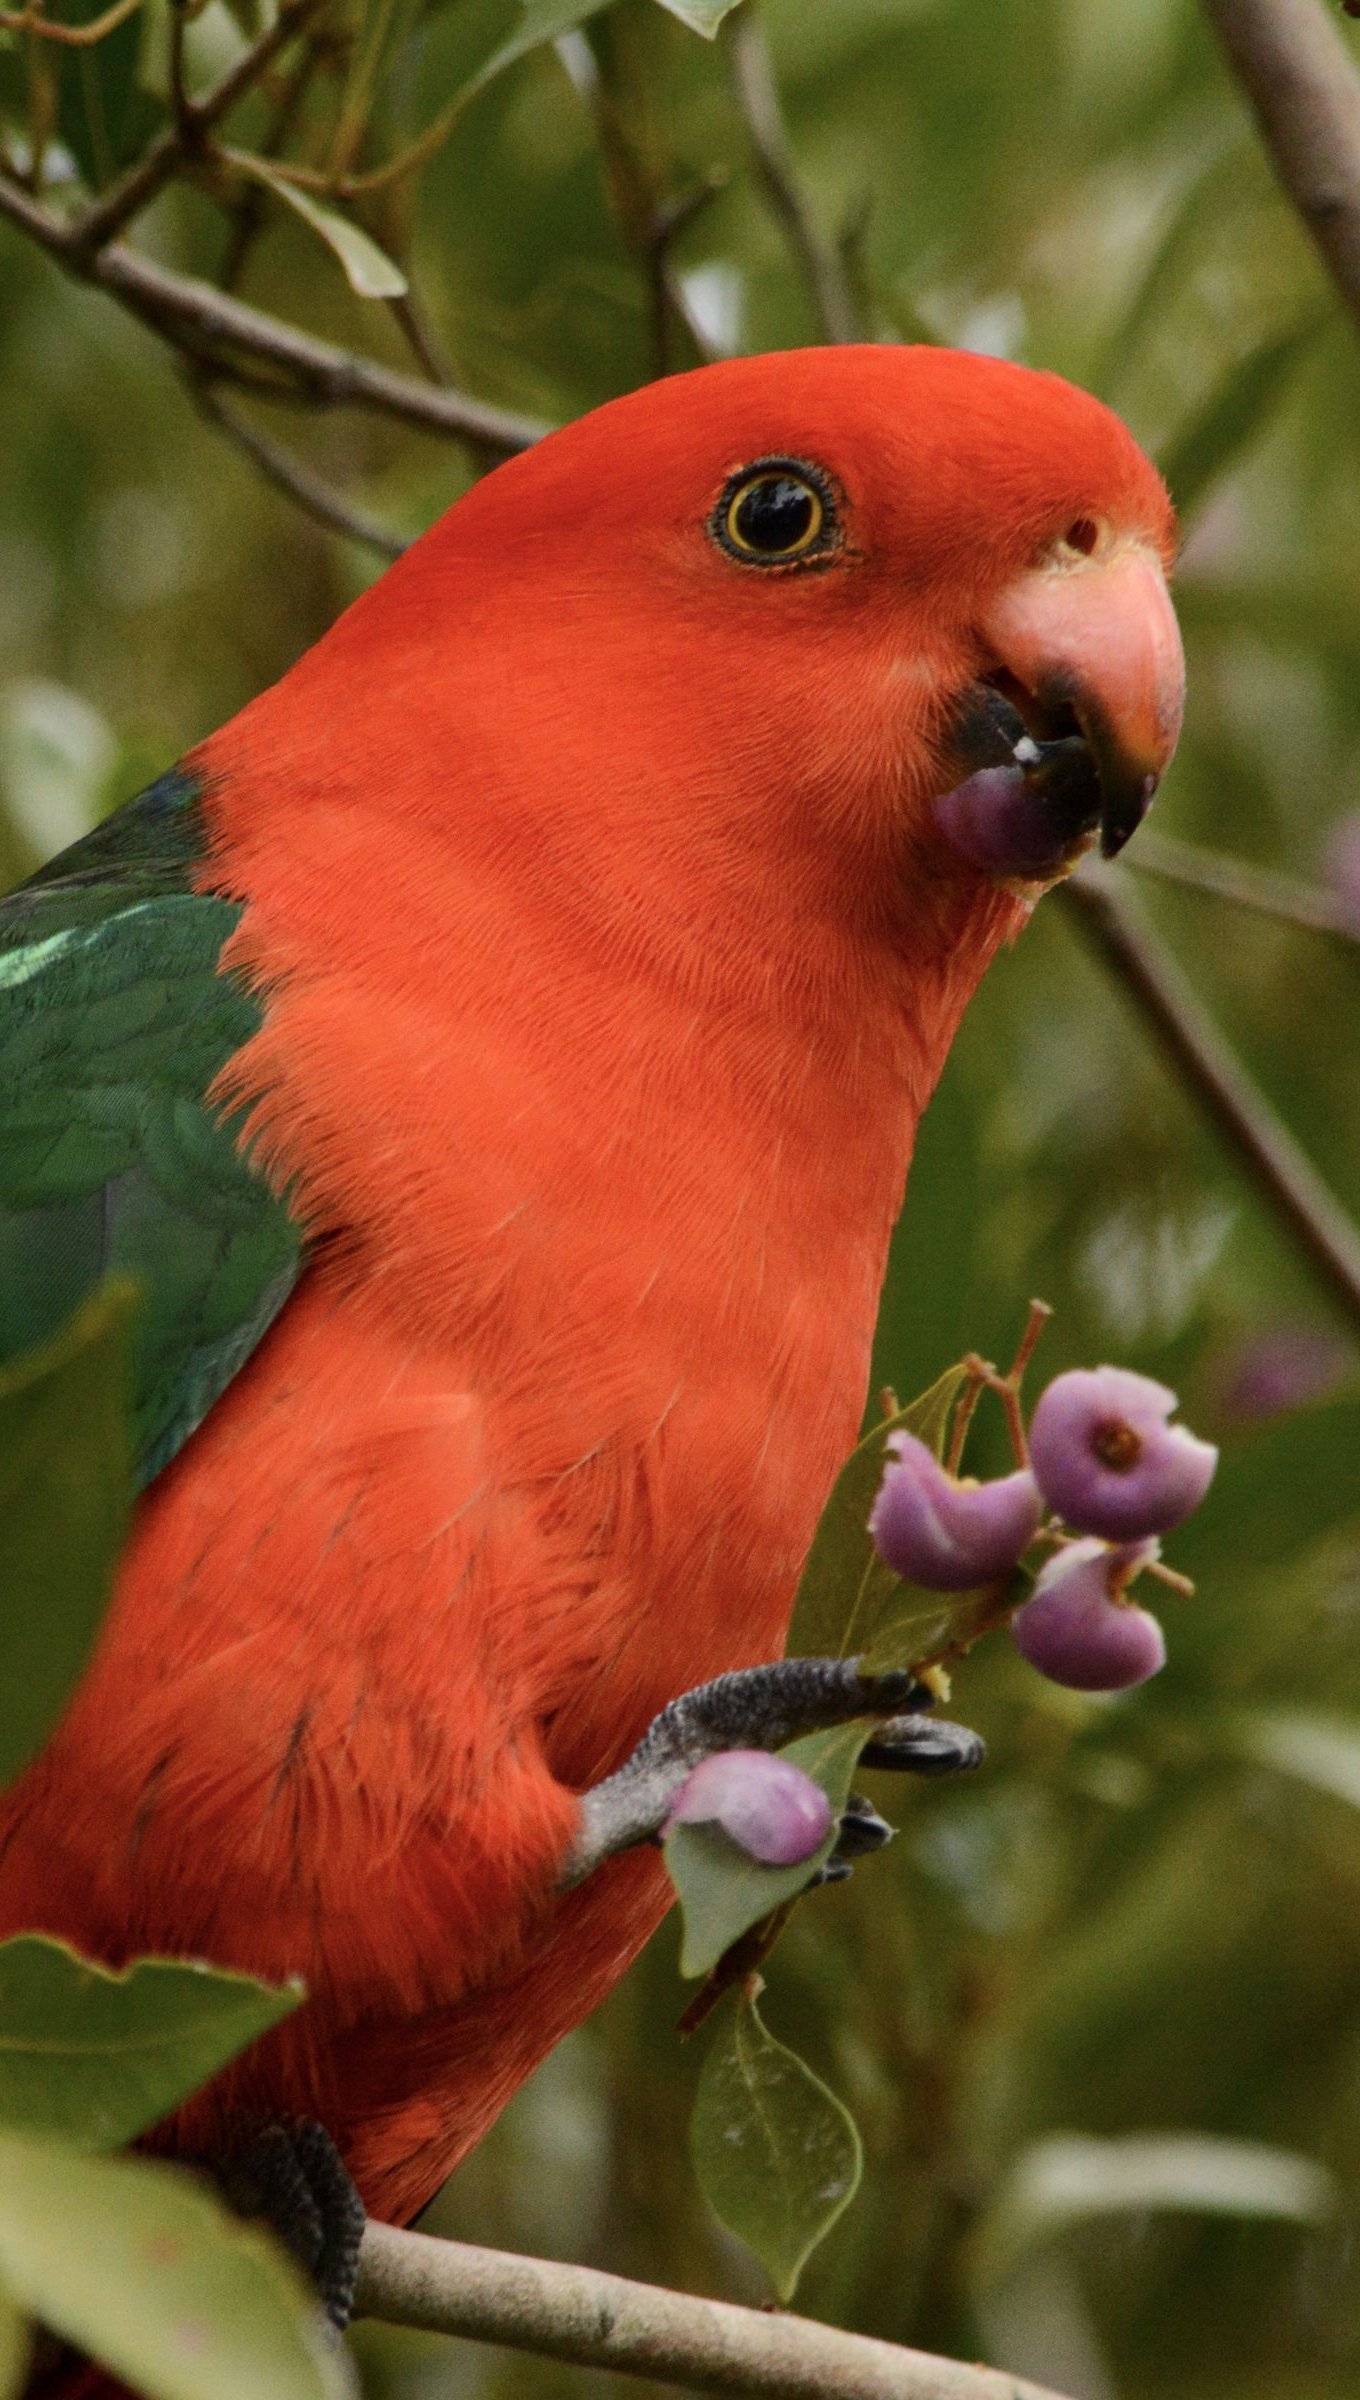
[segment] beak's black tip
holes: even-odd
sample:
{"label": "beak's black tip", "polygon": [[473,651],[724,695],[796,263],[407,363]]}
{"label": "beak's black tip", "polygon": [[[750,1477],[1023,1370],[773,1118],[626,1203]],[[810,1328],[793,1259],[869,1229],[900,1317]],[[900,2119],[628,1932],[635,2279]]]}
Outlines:
{"label": "beak's black tip", "polygon": [[1121,790],[1107,792],[1101,815],[1100,851],[1103,858],[1109,859],[1117,856],[1143,822],[1158,786],[1158,776],[1148,773],[1135,784],[1128,784]]}

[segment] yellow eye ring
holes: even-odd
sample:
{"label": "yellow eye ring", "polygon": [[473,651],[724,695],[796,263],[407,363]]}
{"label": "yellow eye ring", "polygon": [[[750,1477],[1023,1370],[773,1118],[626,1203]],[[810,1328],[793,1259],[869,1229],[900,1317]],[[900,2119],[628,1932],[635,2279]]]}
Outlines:
{"label": "yellow eye ring", "polygon": [[757,564],[780,565],[826,548],[832,513],[826,495],[810,475],[793,462],[775,460],[743,473],[722,497],[714,526],[722,545],[740,559]]}

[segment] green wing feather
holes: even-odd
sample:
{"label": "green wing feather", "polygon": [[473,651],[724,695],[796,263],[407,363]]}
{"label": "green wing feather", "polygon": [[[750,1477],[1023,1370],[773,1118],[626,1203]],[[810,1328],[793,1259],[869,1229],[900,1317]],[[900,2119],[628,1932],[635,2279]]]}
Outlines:
{"label": "green wing feather", "polygon": [[148,1482],[180,1448],[254,1348],[286,1299],[301,1269],[301,1231],[236,1147],[233,1125],[204,1104],[216,1072],[257,1028],[261,1011],[246,989],[217,966],[240,907],[192,888],[191,874],[204,849],[195,786],[172,771],[0,904],[0,1362],[44,1343],[109,1273],[132,1277],[143,1291],[134,1363],[134,1435],[140,1483]]}

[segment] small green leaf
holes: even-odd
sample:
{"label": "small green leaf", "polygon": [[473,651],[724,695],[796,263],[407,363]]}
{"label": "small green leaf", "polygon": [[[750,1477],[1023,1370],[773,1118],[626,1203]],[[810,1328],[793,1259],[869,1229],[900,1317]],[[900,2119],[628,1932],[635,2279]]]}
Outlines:
{"label": "small green leaf", "polygon": [[878,1556],[867,1533],[867,1520],[883,1475],[885,1438],[894,1431],[909,1431],[942,1455],[953,1405],[967,1377],[962,1364],[949,1368],[923,1395],[874,1427],[855,1449],[838,1477],[820,1521],[798,1589],[787,1647],[789,1656],[841,1656],[869,1648],[884,1617],[904,1587]]}
{"label": "small green leaf", "polygon": [[205,2187],[182,2169],[138,2158],[93,2159],[15,2136],[0,2137],[0,2276],[13,2295],[40,2320],[153,2400],[341,2400],[349,2388],[340,2353],[327,2349],[315,2296],[282,2251],[230,2213]]}
{"label": "small green leaf", "polygon": [[1213,484],[1269,422],[1282,391],[1297,364],[1331,316],[1311,313],[1302,324],[1262,343],[1244,359],[1236,360],[1209,394],[1206,401],[1168,445],[1159,462],[1180,514],[1188,517]]}
{"label": "small green leaf", "polygon": [[716,1824],[676,1824],[666,1837],[663,1854],[681,1903],[683,1928],[680,1970],[686,1978],[707,1975],[740,1936],[804,1889],[831,1853],[857,1759],[874,1726],[861,1719],[848,1725],[820,1730],[789,1744],[780,1754],[821,1785],[832,1805],[833,1821],[825,1840],[808,1858],[790,1867],[774,1867],[753,1859]]}
{"label": "small green leaf", "polygon": [[726,17],[739,5],[739,0],[658,0],[660,5],[696,33],[709,40],[714,39]]}
{"label": "small green leaf", "polygon": [[10,1780],[47,1738],[87,1660],[108,1602],[131,1493],[127,1349],[136,1296],[128,1285],[108,1285],[87,1303],[49,1346],[0,1373],[0,1773],[0,1783]]}
{"label": "small green leaf", "polygon": [[363,299],[401,298],[408,290],[406,275],[368,235],[336,210],[319,202],[308,192],[255,159],[237,156],[236,163],[276,193],[327,243],[340,262],[352,289]]}
{"label": "small green leaf", "polygon": [[448,64],[451,71],[445,90],[444,112],[450,124],[463,107],[500,73],[533,50],[570,32],[599,12],[607,0],[460,0],[456,22],[457,49]]}
{"label": "small green leaf", "polygon": [[1282,1710],[1241,1715],[1230,1728],[1245,1756],[1360,1810],[1360,1722],[1334,1713]]}
{"label": "small green leaf", "polygon": [[791,2299],[804,2262],[851,2201],[862,2174],[862,2147],[858,2131],[847,2110],[800,2058],[768,2034],[753,2000],[740,1995],[724,2003],[700,2079],[691,2126],[691,2151],[701,2189],[723,2223],[758,2254],[783,2302]]}
{"label": "small green leaf", "polygon": [[85,1960],[60,1942],[27,1934],[0,1944],[0,2125],[8,2131],[69,2142],[80,2149],[109,2149],[131,2141],[207,2080],[250,2042],[292,2012],[304,1996],[300,1983],[271,1988],[248,1977],[189,1963],[141,1959],[118,1974]]}
{"label": "small green leaf", "polygon": [[1168,2211],[1320,2224],[1334,2215],[1340,2198],[1333,2176],[1314,2161],[1281,2147],[1198,2132],[1101,2138],[1052,2134],[1030,2144],[1018,2157],[972,2239],[972,2269],[984,2285],[1003,2280],[1030,2250],[1076,2223],[1110,2215]]}
{"label": "small green leaf", "polygon": [[895,1668],[922,1668],[968,1644],[997,1619],[993,1587],[987,1586],[965,1594],[943,1595],[900,1581],[884,1606],[864,1656],[864,1671],[879,1674]]}

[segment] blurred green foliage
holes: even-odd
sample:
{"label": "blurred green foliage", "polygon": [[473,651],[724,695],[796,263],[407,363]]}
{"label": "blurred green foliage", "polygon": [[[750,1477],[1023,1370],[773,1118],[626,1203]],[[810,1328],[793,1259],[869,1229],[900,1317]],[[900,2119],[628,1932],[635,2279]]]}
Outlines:
{"label": "blurred green foliage", "polygon": [[[801,1909],[779,1951],[765,2016],[852,2106],[866,2138],[863,2191],[808,2267],[799,2305],[886,2337],[998,2359],[1089,2400],[1347,2400],[1360,2386],[1360,1425],[1354,1339],[1056,905],[990,974],[925,1121],[883,1316],[878,1373],[913,1392],[971,1344],[1004,1355],[1036,1290],[1057,1306],[1039,1372],[1111,1356],[1176,1384],[1192,1425],[1226,1445],[1219,1484],[1174,1549],[1200,1592],[1167,1610],[1172,1663],[1156,1683],[1119,1702],[1060,1693],[992,1641],[959,1678],[954,1707],[990,1741],[991,1765],[963,1788],[870,1786],[903,1829],[894,1851]],[[869,332],[1001,350],[1101,391],[1168,466],[1189,521],[1178,594],[1191,668],[1187,735],[1157,813],[1165,830],[1307,877],[1360,795],[1360,434],[1354,345],[1190,0],[764,0],[763,14],[799,171],[821,229],[842,235]],[[280,673],[377,569],[371,552],[308,521],[192,410],[169,355],[142,329],[0,232],[0,875],[24,873]],[[534,48],[475,93],[424,174],[355,203],[354,218],[406,271],[444,356],[479,395],[551,418],[573,414],[654,372],[658,336],[637,209],[717,183],[672,254],[690,320],[709,347],[759,349],[817,337],[807,285],[756,176],[724,55],[644,0],[620,0],[560,46]],[[674,1927],[596,2018],[561,2048],[435,2205],[436,2229],[757,2301],[767,2287],[698,2198],[685,2139],[705,2038],[680,2048]],[[1251,1067],[1343,1199],[1360,1205],[1360,953],[1151,882],[1140,893]],[[388,421],[274,409],[270,428],[374,515],[416,532],[485,462]],[[368,2327],[354,2341],[376,2400],[606,2400],[614,2379]],[[368,99],[376,156],[410,139],[516,21],[489,0],[395,10],[391,69]],[[317,233],[267,196],[244,296],[400,366],[410,362],[393,312],[356,296]],[[119,109],[91,112],[79,60],[63,60],[58,132],[76,171],[104,178],[157,121],[140,23],[120,28]],[[139,234],[170,265],[213,278],[226,236],[210,194],[173,189]],[[1264,1357],[1320,1360],[1335,1336],[1334,1389],[1272,1411]],[[17,43],[0,55],[0,110],[21,111],[32,61]],[[199,21],[204,44],[234,36],[224,7]],[[698,354],[671,312],[668,362]]]}

